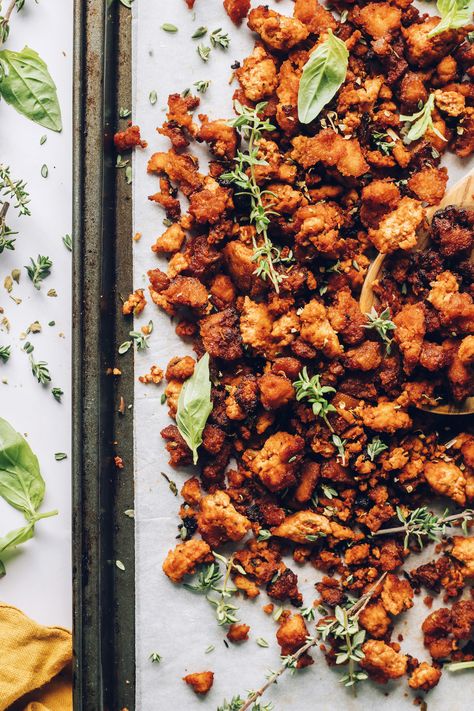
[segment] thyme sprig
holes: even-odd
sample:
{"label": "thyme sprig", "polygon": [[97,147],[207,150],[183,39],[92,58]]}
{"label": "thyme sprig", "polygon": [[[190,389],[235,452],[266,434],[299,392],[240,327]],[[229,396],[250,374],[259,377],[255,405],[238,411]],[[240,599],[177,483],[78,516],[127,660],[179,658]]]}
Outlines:
{"label": "thyme sprig", "polygon": [[404,543],[404,547],[407,548],[411,537],[415,537],[420,547],[423,548],[425,539],[436,541],[445,535],[447,527],[454,522],[458,521],[462,522],[461,528],[466,535],[467,533],[467,523],[474,519],[474,509],[467,509],[458,514],[448,515],[448,509],[440,516],[431,513],[425,505],[405,514],[399,506],[396,510],[397,517],[402,524],[401,526],[384,529],[380,529],[371,535],[385,535],[390,534],[405,533]]}
{"label": "thyme sprig", "polygon": [[216,608],[215,613],[219,626],[229,625],[240,621],[236,614],[238,607],[228,602],[228,601],[238,590],[230,584],[230,575],[232,570],[235,569],[245,576],[245,570],[239,565],[234,563],[234,558],[233,554],[229,559],[221,555],[214,552],[214,556],[225,565],[225,572],[221,588],[213,585],[211,589],[219,593],[218,597],[214,598],[207,595],[206,599]]}
{"label": "thyme sprig", "polygon": [[200,593],[209,592],[222,578],[222,574],[217,563],[211,563],[200,570],[195,584],[184,583],[184,587],[189,590]]}
{"label": "thyme sprig", "polygon": [[388,448],[388,445],[381,441],[377,435],[367,446],[367,455],[370,461],[374,462],[377,457],[384,451]]}
{"label": "thyme sprig", "polygon": [[[4,16],[0,17],[0,44],[3,44],[8,38],[10,30],[10,24],[11,16],[15,8],[19,13],[25,4],[25,0],[11,0],[5,12]],[[0,11],[1,9],[1,1],[0,3]]]}
{"label": "thyme sprig", "polygon": [[[370,600],[378,586],[388,573],[384,572],[365,594],[346,608],[336,607],[333,616],[324,620],[316,627],[315,634],[308,636],[306,642],[295,653],[282,657],[282,663],[279,669],[270,673],[267,677],[267,681],[257,690],[250,693],[246,701],[242,703],[240,696],[233,697],[232,702],[234,706],[225,703],[218,711],[245,711],[265,708],[260,705],[260,700],[269,687],[276,683],[279,677],[288,670],[295,671],[299,659],[322,639],[333,638],[340,639],[343,643],[340,648],[342,655],[346,655],[349,663],[349,672],[340,680],[347,686],[352,686],[366,678],[365,672],[356,669],[355,664],[363,658],[363,654],[360,648],[363,642],[362,635],[366,633],[359,628],[358,617]],[[344,663],[341,655],[339,664]],[[347,652],[343,647],[349,647]]]}
{"label": "thyme sprig", "polygon": [[386,353],[390,355],[393,339],[388,335],[390,331],[396,330],[396,326],[391,319],[390,309],[387,307],[379,314],[373,306],[370,312],[366,313],[368,323],[363,325],[365,329],[373,329],[377,332],[381,339],[385,344]]}
{"label": "thyme sprig", "polygon": [[336,448],[338,452],[338,457],[340,457],[342,466],[345,466],[346,462],[346,455],[345,446],[347,443],[347,439],[343,439],[334,433],[331,438],[333,444]]}
{"label": "thyme sprig", "polygon": [[268,230],[271,215],[278,214],[271,209],[271,205],[264,205],[263,196],[272,193],[259,187],[255,174],[255,166],[268,164],[258,157],[260,140],[264,131],[271,131],[275,129],[268,119],[261,120],[260,114],[266,106],[266,102],[259,102],[254,109],[243,105],[236,101],[234,105],[238,117],[229,122],[247,143],[247,152],[237,151],[234,170],[221,176],[222,180],[235,184],[240,190],[236,195],[246,195],[250,201],[250,222],[255,225],[257,234],[262,242],[253,241],[254,250],[253,261],[257,263],[255,274],[265,281],[270,280],[276,292],[279,292],[279,285],[284,277],[276,271],[275,265],[280,262],[292,260],[292,255],[282,259],[281,250],[275,247],[268,236]]}
{"label": "thyme sprig", "polygon": [[394,148],[395,147],[395,143],[387,133],[382,132],[374,131],[371,135],[373,141],[379,151],[384,155],[389,155]]}
{"label": "thyme sprig", "polygon": [[223,32],[221,27],[216,29],[216,30],[212,31],[209,38],[212,46],[214,47],[220,47],[223,49],[227,49],[230,44],[230,39],[228,33]]}
{"label": "thyme sprig", "polygon": [[[200,593],[207,593],[206,598],[210,604],[214,606],[216,616],[219,626],[228,625],[239,621],[236,612],[239,609],[228,601],[238,590],[231,585],[230,578],[232,570],[236,570],[245,576],[245,570],[238,564],[234,562],[234,554],[229,559],[213,551],[215,558],[225,566],[225,571],[223,574],[217,561],[202,568],[198,575],[194,584],[185,583],[184,587],[193,592]],[[217,597],[209,596],[214,592],[218,593]],[[221,586],[217,585],[222,581]]]}
{"label": "thyme sprig", "polygon": [[45,385],[51,381],[51,377],[47,362],[42,361],[36,362],[30,354],[30,362],[32,373],[37,380],[41,385]]}
{"label": "thyme sprig", "polygon": [[0,210],[0,254],[5,250],[14,250],[15,239],[11,239],[12,235],[17,234],[17,233],[11,230],[6,224],[6,214],[8,210],[9,206],[9,202],[4,202]]}
{"label": "thyme sprig", "polygon": [[26,189],[26,183],[22,180],[14,180],[11,176],[10,167],[0,163],[0,197],[4,198],[8,198],[14,201],[14,207],[20,215],[31,215],[28,205],[30,201],[29,195]]}
{"label": "thyme sprig", "polygon": [[32,282],[34,287],[38,290],[41,288],[41,282],[50,275],[52,264],[52,260],[47,256],[38,255],[36,263],[31,257],[30,259],[31,265],[24,265],[28,275]]}
{"label": "thyme sprig", "polygon": [[333,429],[327,418],[328,414],[332,412],[336,412],[336,408],[326,400],[326,394],[333,393],[337,391],[331,386],[323,386],[320,382],[321,374],[316,374],[310,378],[307,371],[306,365],[300,372],[298,379],[292,383],[296,391],[296,399],[300,401],[306,398],[312,406],[313,413],[317,416],[321,417],[327,425],[332,431]]}
{"label": "thyme sprig", "polygon": [[452,663],[448,665],[445,667],[448,671],[453,672],[465,670],[474,668],[474,661],[463,661],[465,662],[460,662]]}

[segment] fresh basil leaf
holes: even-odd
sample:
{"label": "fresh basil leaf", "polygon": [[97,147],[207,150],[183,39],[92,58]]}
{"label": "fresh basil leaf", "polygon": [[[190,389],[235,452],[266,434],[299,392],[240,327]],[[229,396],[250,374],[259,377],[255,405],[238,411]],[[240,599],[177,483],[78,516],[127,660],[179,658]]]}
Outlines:
{"label": "fresh basil leaf", "polygon": [[[0,555],[1,555],[32,538],[34,534],[34,524],[32,522],[21,528],[11,531],[7,535],[0,539]],[[6,575],[6,570],[3,562],[0,558],[0,579]]]}
{"label": "fresh basil leaf", "polygon": [[0,494],[10,505],[24,513],[28,518],[33,517],[43,500],[45,489],[45,484],[40,472],[38,460],[25,439],[11,427],[7,421],[0,418]]}
{"label": "fresh basil leaf", "polygon": [[12,531],[2,538],[0,538],[0,554],[21,544],[32,538],[34,534],[34,523],[30,523],[23,527]]}
{"label": "fresh basil leaf", "polygon": [[62,130],[61,112],[57,96],[56,87],[50,75],[46,64],[35,51],[26,46],[20,53],[5,49],[0,50],[0,63],[1,67],[0,94],[4,100],[20,113],[35,122],[45,127],[58,132]]}
{"label": "fresh basil leaf", "polygon": [[303,68],[303,72],[300,82],[298,94],[298,118],[301,123],[308,124],[316,118],[324,107],[333,98],[345,79],[347,71],[349,53],[344,42],[337,37],[329,30],[328,38],[316,48]]}
{"label": "fresh basil leaf", "polygon": [[195,465],[199,459],[197,451],[202,442],[202,434],[208,418],[212,410],[210,373],[209,372],[209,355],[207,352],[197,363],[192,376],[184,383],[179,396],[176,420],[179,431],[193,453],[193,461]]}
{"label": "fresh basil leaf", "polygon": [[472,21],[472,16],[474,9],[474,0],[437,0],[437,8],[441,16],[441,20],[435,28],[428,33],[427,37],[430,38],[443,32],[450,29],[457,29]]}

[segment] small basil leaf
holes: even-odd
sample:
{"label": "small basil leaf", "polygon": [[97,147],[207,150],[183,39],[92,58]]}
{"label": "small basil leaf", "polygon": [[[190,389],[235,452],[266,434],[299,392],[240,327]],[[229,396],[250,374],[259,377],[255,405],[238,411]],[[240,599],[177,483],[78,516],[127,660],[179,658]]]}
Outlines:
{"label": "small basil leaf", "polygon": [[193,463],[197,464],[198,458],[197,448],[202,444],[202,434],[208,418],[212,410],[211,391],[211,384],[209,370],[209,354],[206,353],[197,363],[193,375],[184,383],[179,396],[176,420],[179,431],[193,453]]}
{"label": "small basil leaf", "polygon": [[0,61],[2,77],[0,83],[0,94],[4,100],[20,113],[35,122],[45,127],[58,132],[62,130],[61,112],[57,96],[56,87],[50,75],[46,64],[34,50],[25,47],[20,53],[5,49],[0,51]]}
{"label": "small basil leaf", "polygon": [[316,118],[324,107],[333,98],[345,79],[347,71],[349,53],[344,42],[337,37],[330,30],[327,39],[316,48],[303,68],[303,72],[300,82],[298,96],[298,118],[301,123],[308,124]]}
{"label": "small basil leaf", "polygon": [[0,418],[0,494],[11,506],[21,511],[28,517],[34,516],[43,499],[45,490],[45,484],[40,472],[38,460],[25,439],[11,427],[7,421]]}

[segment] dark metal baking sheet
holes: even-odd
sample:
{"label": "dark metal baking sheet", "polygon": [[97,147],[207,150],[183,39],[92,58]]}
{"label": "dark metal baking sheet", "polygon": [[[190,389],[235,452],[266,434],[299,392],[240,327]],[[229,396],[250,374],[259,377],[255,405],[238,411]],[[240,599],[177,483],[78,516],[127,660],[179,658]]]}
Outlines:
{"label": "dark metal baking sheet", "polygon": [[[128,407],[133,401],[133,380],[132,353],[117,362],[117,345],[126,339],[128,328],[121,314],[120,289],[124,295],[132,286],[132,245],[131,188],[124,182],[124,171],[116,171],[112,137],[117,123],[119,106],[131,106],[131,11],[115,0],[75,0],[74,121],[74,183],[73,412],[73,558],[75,682],[74,711],[133,711],[135,694],[134,673],[135,656],[134,609],[134,521],[123,513],[133,507],[133,441],[132,414]],[[121,376],[107,375],[107,369],[118,365],[124,372]],[[123,456],[124,469],[117,469],[113,459],[116,454]],[[125,415],[118,413],[120,397],[126,402]],[[117,559],[124,565],[117,567]]]}

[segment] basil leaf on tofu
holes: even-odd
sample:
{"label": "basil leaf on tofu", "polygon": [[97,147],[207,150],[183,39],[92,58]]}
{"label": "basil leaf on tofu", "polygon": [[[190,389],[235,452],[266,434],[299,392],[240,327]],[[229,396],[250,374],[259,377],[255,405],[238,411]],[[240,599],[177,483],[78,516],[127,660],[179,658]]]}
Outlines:
{"label": "basil leaf on tofu", "polygon": [[347,71],[349,53],[344,42],[337,37],[330,30],[327,39],[318,46],[304,66],[298,93],[298,118],[301,123],[307,124],[314,120],[335,95],[345,79]]}
{"label": "basil leaf on tofu", "polygon": [[207,352],[197,363],[192,376],[184,383],[179,396],[176,420],[178,430],[192,451],[194,465],[198,460],[198,449],[202,442],[202,434],[208,418],[212,410],[210,373],[209,372],[209,356]]}
{"label": "basil leaf on tofu", "polygon": [[434,108],[434,93],[432,93],[425,104],[419,111],[412,115],[400,115],[400,121],[403,122],[411,123],[411,126],[404,139],[404,143],[410,143],[423,137],[427,130],[430,129],[443,141],[447,141],[446,137],[437,129],[433,122],[432,115]]}
{"label": "basil leaf on tofu", "polygon": [[437,7],[438,11],[441,16],[441,20],[436,27],[428,33],[427,37],[430,38],[450,29],[457,29],[462,27],[472,21],[472,17],[474,9],[474,0],[437,0]]}
{"label": "basil leaf on tofu", "polygon": [[45,489],[45,484],[40,472],[39,462],[25,438],[14,430],[6,420],[0,418],[0,494],[10,505],[24,513],[27,518],[32,518],[36,516],[36,512],[43,500]]}
{"label": "basil leaf on tofu", "polygon": [[62,130],[61,112],[55,84],[50,75],[46,64],[35,51],[26,46],[20,53],[6,49],[0,50],[0,95],[3,99],[20,113],[35,122],[45,127],[58,132]]}

